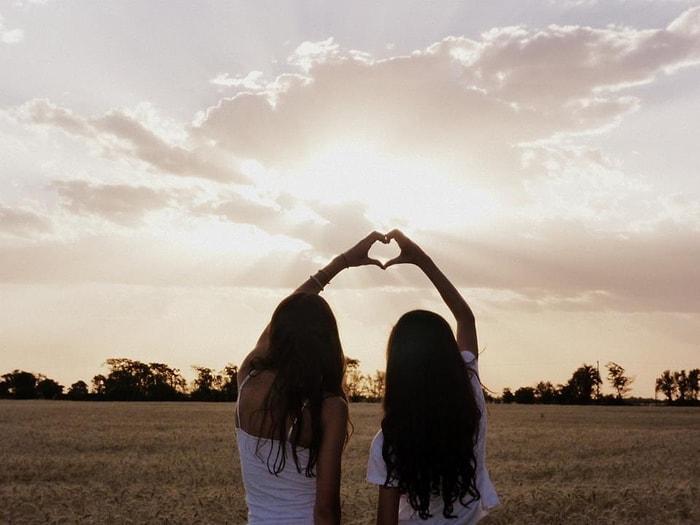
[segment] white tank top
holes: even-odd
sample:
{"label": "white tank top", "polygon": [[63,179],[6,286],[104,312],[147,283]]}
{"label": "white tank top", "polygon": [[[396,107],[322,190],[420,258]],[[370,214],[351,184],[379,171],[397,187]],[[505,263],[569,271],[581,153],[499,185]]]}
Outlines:
{"label": "white tank top", "polygon": [[[237,406],[238,427],[236,431],[243,483],[246,493],[246,502],[248,509],[248,525],[260,524],[273,525],[313,525],[313,516],[316,494],[316,479],[305,476],[304,469],[299,473],[293,460],[291,444],[286,443],[286,463],[284,469],[276,475],[269,471],[267,458],[272,453],[271,462],[279,451],[279,441],[271,439],[261,438],[249,434],[240,428],[240,417]],[[298,463],[303,467],[308,463],[309,449],[297,447]],[[242,381],[239,390],[239,403],[243,387],[251,375]]]}

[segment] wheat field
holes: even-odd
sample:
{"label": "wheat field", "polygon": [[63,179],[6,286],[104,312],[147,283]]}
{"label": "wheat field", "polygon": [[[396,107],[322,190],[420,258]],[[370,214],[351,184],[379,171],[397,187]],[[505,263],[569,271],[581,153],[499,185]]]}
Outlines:
{"label": "wheat field", "polygon": [[[235,445],[234,404],[192,403],[127,403],[0,400],[0,430],[3,436],[0,451],[0,524],[116,523],[121,524],[171,523],[244,524],[246,512]],[[699,524],[700,520],[700,409],[672,407],[600,407],[489,405],[488,466],[502,502],[482,524]],[[354,432],[345,453],[342,491],[343,523],[361,525],[373,523],[377,489],[364,481],[368,445],[380,422],[379,404],[351,404]]]}

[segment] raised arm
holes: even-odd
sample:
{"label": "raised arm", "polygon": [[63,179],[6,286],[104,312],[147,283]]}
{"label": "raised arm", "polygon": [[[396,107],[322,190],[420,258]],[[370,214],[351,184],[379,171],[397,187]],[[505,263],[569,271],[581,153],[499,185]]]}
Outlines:
{"label": "raised arm", "polygon": [[[375,231],[368,235],[351,248],[335,257],[326,265],[299,285],[292,293],[307,293],[318,294],[325,288],[334,277],[346,268],[368,265],[373,265],[383,268],[383,264],[367,255],[371,247],[375,242],[388,243],[387,236]],[[269,342],[270,325],[268,324],[263,331],[253,349],[243,360],[238,376],[240,382],[248,375],[252,360],[257,357],[262,357],[266,355]]]}
{"label": "raised arm", "polygon": [[408,263],[418,266],[433,284],[456,319],[457,325],[457,340],[460,350],[468,350],[478,357],[478,345],[475,318],[471,309],[457,289],[426,253],[415,243],[399,230],[394,230],[387,234],[387,240],[395,239],[401,251],[399,255],[393,259],[385,263],[384,268],[397,264]]}
{"label": "raised arm", "polygon": [[300,285],[293,293],[318,293],[339,273],[346,268],[368,265],[373,265],[383,268],[383,264],[367,255],[371,247],[375,242],[388,243],[387,236],[376,231],[375,230],[351,248],[335,257],[325,266],[319,270]]}

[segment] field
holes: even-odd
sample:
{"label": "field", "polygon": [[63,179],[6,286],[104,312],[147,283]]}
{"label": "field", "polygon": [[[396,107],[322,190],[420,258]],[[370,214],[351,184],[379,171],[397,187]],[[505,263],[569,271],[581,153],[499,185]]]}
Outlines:
{"label": "field", "polygon": [[[0,401],[0,524],[47,523],[180,523],[243,524],[246,513],[235,445],[234,404],[175,403],[107,403],[44,401]],[[482,524],[507,524],[700,524],[700,409],[661,407],[597,407],[490,405],[489,410],[488,465],[502,503]],[[379,405],[354,404],[350,407],[355,429],[345,454],[343,482],[343,524],[373,524],[377,488],[364,483],[367,449],[379,423]]]}

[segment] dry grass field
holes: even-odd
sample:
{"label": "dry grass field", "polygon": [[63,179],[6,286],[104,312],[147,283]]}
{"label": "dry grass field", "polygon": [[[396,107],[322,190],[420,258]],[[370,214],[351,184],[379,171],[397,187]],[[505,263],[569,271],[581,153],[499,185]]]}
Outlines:
{"label": "dry grass field", "polygon": [[[0,524],[71,523],[182,523],[245,524],[245,507],[236,454],[232,404],[174,403],[111,403],[31,401],[0,401]],[[483,524],[700,524],[700,409],[653,407],[595,407],[490,405],[489,414],[488,463],[502,502]],[[355,404],[350,408],[355,430],[344,457],[343,496],[343,524],[372,524],[377,490],[364,482],[367,449],[379,422],[379,405]]]}

